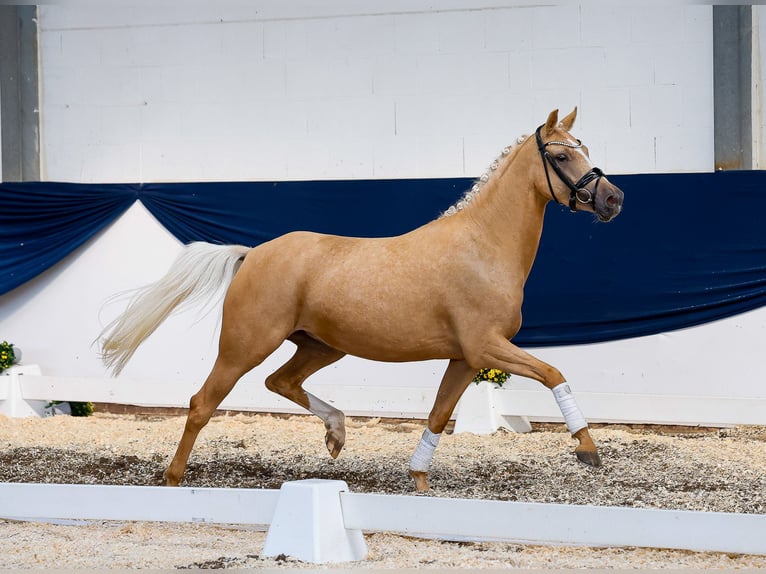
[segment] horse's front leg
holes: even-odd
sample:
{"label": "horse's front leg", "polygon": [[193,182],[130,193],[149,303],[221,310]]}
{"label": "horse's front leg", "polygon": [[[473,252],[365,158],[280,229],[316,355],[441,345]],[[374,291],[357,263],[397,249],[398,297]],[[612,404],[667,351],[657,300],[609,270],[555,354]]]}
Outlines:
{"label": "horse's front leg", "polygon": [[429,490],[427,475],[434,452],[440,437],[450,418],[459,399],[475,375],[477,370],[469,366],[464,360],[451,360],[440,384],[434,404],[428,418],[428,422],[415,452],[410,459],[409,468],[409,474],[415,480],[416,491],[425,492]]}
{"label": "horse's front leg", "polygon": [[575,400],[570,388],[563,376],[556,368],[538,359],[501,337],[485,347],[477,360],[482,365],[503,370],[510,373],[534,379],[540,382],[551,390],[564,418],[568,430],[579,443],[575,450],[575,454],[580,461],[588,465],[596,467],[601,466],[601,460],[595,444],[590,436],[587,423]]}

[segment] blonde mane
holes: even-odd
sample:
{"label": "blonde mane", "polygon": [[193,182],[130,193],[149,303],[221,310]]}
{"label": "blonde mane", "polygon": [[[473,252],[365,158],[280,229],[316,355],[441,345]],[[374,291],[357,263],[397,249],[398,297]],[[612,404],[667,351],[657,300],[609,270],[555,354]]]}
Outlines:
{"label": "blonde mane", "polygon": [[471,187],[460,199],[441,214],[440,218],[451,216],[462,210],[471,204],[471,203],[486,185],[495,173],[503,160],[514,154],[517,150],[527,139],[529,135],[520,135],[513,145],[504,148],[499,156],[492,162],[487,170],[480,177],[476,179]]}

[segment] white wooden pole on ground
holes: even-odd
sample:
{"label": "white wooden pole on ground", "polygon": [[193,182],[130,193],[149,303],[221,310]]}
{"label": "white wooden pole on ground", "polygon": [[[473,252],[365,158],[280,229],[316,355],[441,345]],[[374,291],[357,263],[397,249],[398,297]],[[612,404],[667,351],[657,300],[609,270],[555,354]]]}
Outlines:
{"label": "white wooden pole on ground", "polygon": [[474,500],[432,497],[349,493],[343,481],[306,480],[287,483],[279,490],[103,486],[0,483],[0,518],[39,520],[118,520],[272,525],[264,550],[269,555],[292,555],[308,562],[332,562],[362,559],[366,551],[360,532],[387,532],[447,540],[478,541],[502,541],[522,543],[608,547],[644,547],[766,555],[766,516],[762,515]]}

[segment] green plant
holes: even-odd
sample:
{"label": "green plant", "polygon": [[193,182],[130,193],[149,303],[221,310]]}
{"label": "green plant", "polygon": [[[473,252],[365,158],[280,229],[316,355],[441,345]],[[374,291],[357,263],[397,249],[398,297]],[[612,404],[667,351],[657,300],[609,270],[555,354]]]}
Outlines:
{"label": "green plant", "polygon": [[485,381],[495,383],[502,386],[510,376],[510,374],[501,370],[492,368],[485,368],[479,370],[473,380],[473,382],[478,384]]}
{"label": "green plant", "polygon": [[73,416],[78,416],[85,417],[89,416],[94,413],[94,408],[92,402],[71,402],[70,400],[71,414]]}
{"label": "green plant", "polygon": [[13,347],[13,344],[3,341],[0,345],[0,373],[14,364],[16,357]]}
{"label": "green plant", "polygon": [[45,406],[48,408],[63,402],[68,402],[69,406],[70,406],[71,416],[87,417],[94,413],[94,405],[90,402],[61,401],[51,401]]}

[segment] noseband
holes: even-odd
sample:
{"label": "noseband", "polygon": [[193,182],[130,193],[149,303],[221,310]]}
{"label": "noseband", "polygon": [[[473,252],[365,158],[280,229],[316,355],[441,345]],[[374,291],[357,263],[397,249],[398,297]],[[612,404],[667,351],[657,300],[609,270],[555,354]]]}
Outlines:
{"label": "noseband", "polygon": [[[542,158],[549,190],[554,201],[560,203],[553,191],[548,168],[549,164],[558,176],[570,190],[569,205],[570,210],[574,212],[578,202],[582,204],[594,204],[596,194],[600,180],[604,175],[600,168],[594,167],[584,174],[578,181],[574,182],[567,176],[545,147],[552,145],[559,145],[579,150],[582,146],[582,142],[578,139],[576,144],[570,142],[556,141],[543,142],[541,135],[542,125],[535,132],[537,145]],[[593,191],[588,190],[586,186],[594,180],[596,181]]]}

